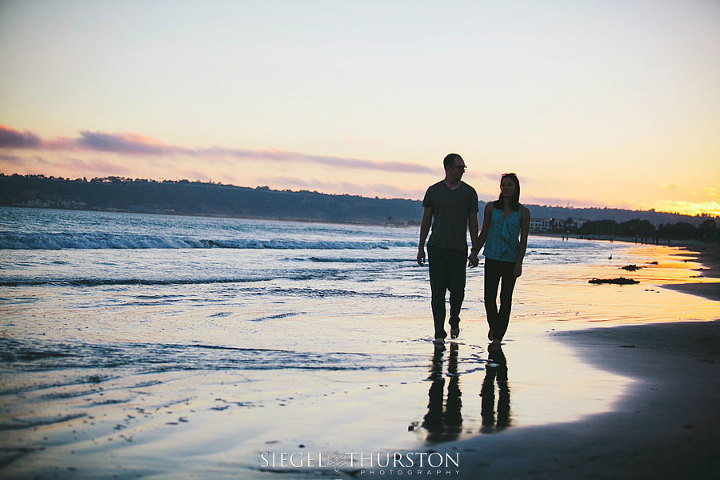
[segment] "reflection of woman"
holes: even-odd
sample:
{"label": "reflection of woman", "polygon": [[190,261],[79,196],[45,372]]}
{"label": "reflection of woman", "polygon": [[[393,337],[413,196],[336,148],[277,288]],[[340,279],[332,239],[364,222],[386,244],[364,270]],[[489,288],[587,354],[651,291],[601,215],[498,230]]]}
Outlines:
{"label": "reflection of woman", "polygon": [[[507,361],[501,346],[490,348],[488,362],[486,368],[486,376],[484,380],[480,394],[482,398],[481,406],[482,426],[481,433],[490,433],[498,431],[510,425],[510,392],[508,382],[508,372]],[[495,417],[495,381],[497,381],[499,392],[499,396],[497,408],[497,420]]]}
{"label": "reflection of woman", "polygon": [[[522,264],[526,249],[530,220],[530,211],[519,203],[520,185],[517,177],[514,173],[502,174],[500,186],[501,192],[498,200],[488,203],[485,208],[482,229],[479,235],[479,247],[484,246],[485,265],[484,288],[484,298],[489,328],[488,338],[494,345],[499,345],[506,332],[509,321],[513,291],[516,280],[522,273]],[[496,303],[498,286],[501,281],[501,286],[499,311]]]}

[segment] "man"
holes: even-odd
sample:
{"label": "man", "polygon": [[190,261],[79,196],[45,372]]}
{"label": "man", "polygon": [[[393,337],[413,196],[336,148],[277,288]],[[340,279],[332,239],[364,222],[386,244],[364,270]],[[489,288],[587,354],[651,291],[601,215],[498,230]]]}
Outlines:
{"label": "man", "polygon": [[[452,153],[444,158],[445,179],[427,188],[423,203],[423,211],[417,257],[418,264],[423,265],[425,261],[425,241],[432,223],[432,231],[427,246],[432,299],[431,304],[434,322],[436,344],[444,343],[447,334],[444,327],[446,308],[446,291],[450,290],[450,314],[451,338],[457,338],[459,334],[459,315],[463,300],[466,281],[465,261],[467,257],[470,268],[478,265],[478,199],[476,191],[461,180],[466,168],[464,161],[460,155]],[[469,258],[467,254],[467,235],[468,225],[473,245]]]}

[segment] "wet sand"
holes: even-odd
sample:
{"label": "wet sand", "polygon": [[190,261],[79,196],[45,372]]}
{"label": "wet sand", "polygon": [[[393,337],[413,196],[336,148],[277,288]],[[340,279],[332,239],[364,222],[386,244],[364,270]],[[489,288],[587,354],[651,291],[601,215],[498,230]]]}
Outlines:
{"label": "wet sand", "polygon": [[[588,416],[578,421],[545,426],[511,429],[494,436],[482,435],[466,440],[433,446],[432,450],[444,454],[460,454],[461,468],[443,473],[445,478],[562,479],[720,479],[720,356],[720,320],[709,322],[682,322],[598,328],[574,331],[554,332],[550,335],[554,340],[571,347],[589,364],[635,380],[629,391],[615,406],[612,412]],[[720,302],[720,283],[713,279],[720,277],[720,246],[703,243],[686,244],[687,254],[703,265],[699,273],[709,280],[663,285],[663,287]],[[367,478],[373,476],[366,472],[362,477]]]}
{"label": "wet sand", "polygon": [[612,412],[590,416],[576,422],[507,430],[500,435],[476,437],[468,440],[434,446],[438,452],[460,452],[461,466],[458,478],[621,479],[675,479],[679,478],[720,479],[720,457],[717,453],[720,439],[720,353],[720,321],[603,328],[553,334],[556,340],[574,347],[585,361],[602,368],[637,380],[629,394],[620,400]]}
{"label": "wet sand", "polygon": [[686,253],[696,258],[703,266],[697,274],[707,280],[698,282],[670,285],[664,285],[664,287],[669,288],[685,293],[701,296],[716,301],[720,301],[720,264],[720,244],[712,244],[704,242],[688,242],[684,245],[688,252]]}

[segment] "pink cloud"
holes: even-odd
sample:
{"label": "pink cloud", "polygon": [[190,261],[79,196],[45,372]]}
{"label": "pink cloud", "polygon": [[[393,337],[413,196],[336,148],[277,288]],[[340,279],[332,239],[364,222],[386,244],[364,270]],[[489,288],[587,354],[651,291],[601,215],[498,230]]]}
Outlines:
{"label": "pink cloud", "polygon": [[390,161],[377,161],[346,157],[311,154],[270,149],[258,150],[219,147],[201,148],[189,148],[165,144],[159,141],[137,133],[114,133],[81,131],[78,138],[59,137],[53,140],[44,140],[30,132],[20,132],[9,127],[0,126],[0,148],[12,149],[17,148],[63,151],[85,151],[111,153],[122,155],[148,155],[152,156],[175,155],[182,155],[204,157],[229,157],[240,160],[272,160],[282,162],[314,163],[343,168],[413,173],[417,174],[428,173],[437,173],[437,169],[414,163]]}
{"label": "pink cloud", "polygon": [[186,153],[186,149],[166,145],[151,138],[135,133],[106,133],[100,132],[80,131],[81,137],[72,141],[79,147],[86,150],[117,153],[121,154],[138,155],[161,155],[177,153]]}
{"label": "pink cloud", "polygon": [[414,173],[436,173],[436,169],[432,169],[423,165],[403,162],[365,160],[356,158],[309,154],[296,152],[275,150],[271,149],[265,150],[231,149],[231,148],[214,147],[190,151],[195,155],[228,156],[240,159],[260,159],[287,162],[297,161],[321,164],[347,168],[365,169]]}
{"label": "pink cloud", "polygon": [[36,148],[41,145],[42,141],[38,136],[28,131],[21,132],[1,124],[0,125],[0,148]]}

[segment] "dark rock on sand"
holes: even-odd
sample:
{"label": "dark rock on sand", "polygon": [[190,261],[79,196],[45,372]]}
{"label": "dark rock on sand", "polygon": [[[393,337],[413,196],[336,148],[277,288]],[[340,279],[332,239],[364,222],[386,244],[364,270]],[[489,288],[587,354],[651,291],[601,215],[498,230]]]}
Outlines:
{"label": "dark rock on sand", "polygon": [[617,278],[611,279],[600,279],[594,278],[588,281],[592,284],[616,284],[621,285],[632,284],[636,284],[640,283],[639,281],[632,279],[621,277]]}

